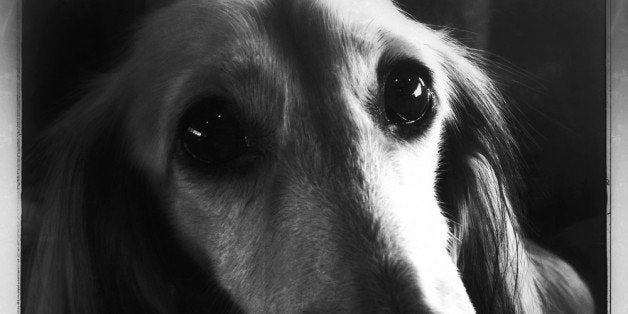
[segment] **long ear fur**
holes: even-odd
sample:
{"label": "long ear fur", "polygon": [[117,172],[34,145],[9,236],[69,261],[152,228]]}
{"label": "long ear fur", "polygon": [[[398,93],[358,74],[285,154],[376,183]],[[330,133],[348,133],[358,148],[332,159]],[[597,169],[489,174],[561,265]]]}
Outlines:
{"label": "long ear fur", "polygon": [[[502,99],[486,75],[474,65],[482,62],[471,53],[458,47],[452,47],[455,53],[445,54],[445,67],[452,79],[451,85],[456,94],[453,101],[453,118],[447,121],[443,163],[441,168],[440,195],[452,219],[452,231],[455,241],[450,247],[460,269],[466,288],[478,313],[537,313],[556,310],[567,311],[574,309],[569,304],[580,306],[578,311],[593,312],[593,301],[585,285],[575,272],[557,257],[542,253],[539,249],[530,249],[520,229],[516,210],[521,208],[517,191],[520,186],[517,146],[508,127],[513,123]],[[568,272],[560,275],[559,268]]]}
{"label": "long ear fur", "polygon": [[47,152],[43,160],[48,173],[43,183],[42,200],[31,216],[41,216],[36,243],[26,258],[23,285],[23,308],[26,313],[168,313],[198,309],[228,309],[231,303],[212,282],[208,274],[203,273],[180,251],[163,217],[161,191],[152,191],[158,184],[146,182],[141,170],[131,162],[127,152],[129,143],[122,131],[123,112],[121,104],[127,104],[133,101],[127,84],[124,89],[119,75],[115,73],[96,85],[95,91],[80,102],[52,128],[43,141]]}
{"label": "long ear fur", "polygon": [[[137,222],[128,221],[133,211],[121,208],[124,202],[133,202],[140,195],[129,195],[125,193],[130,186],[120,189],[115,185],[127,180],[115,180],[121,175],[124,143],[115,131],[119,120],[116,103],[123,100],[111,82],[116,82],[114,77],[106,80],[91,94],[78,104],[55,125],[44,138],[45,154],[44,162],[47,174],[43,184],[42,196],[43,202],[35,209],[42,218],[38,236],[25,280],[25,312],[30,313],[50,312],[55,313],[97,313],[106,308],[114,309],[113,300],[107,300],[112,293],[104,289],[114,288],[121,297],[132,298],[134,293],[120,289],[122,285],[115,276],[114,271],[128,272],[121,279],[133,280],[132,268],[135,261],[136,248],[130,248],[123,237],[130,236],[129,232],[140,233],[144,220],[139,218]],[[99,267],[107,265],[112,272],[111,276],[106,276]],[[155,308],[167,308],[169,305],[155,304]],[[149,285],[136,287],[138,289],[151,289]],[[135,228],[128,228],[128,223],[136,223]]]}

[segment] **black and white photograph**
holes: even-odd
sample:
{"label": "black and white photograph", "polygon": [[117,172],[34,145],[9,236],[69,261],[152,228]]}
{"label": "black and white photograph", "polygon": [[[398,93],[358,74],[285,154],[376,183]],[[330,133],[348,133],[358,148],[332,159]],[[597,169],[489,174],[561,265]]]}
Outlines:
{"label": "black and white photograph", "polygon": [[628,169],[628,150],[620,146],[628,124],[613,113],[628,115],[617,103],[628,100],[628,66],[617,54],[628,52],[628,1],[572,0],[394,0],[9,0],[2,24],[3,61],[3,97],[12,99],[0,151],[14,147],[15,164],[0,167],[0,176],[17,195],[0,226],[15,236],[10,246],[15,266],[8,267],[16,313],[621,313],[628,310],[628,301],[618,299],[611,281],[628,282],[628,273],[620,271],[612,253],[627,255],[616,214],[628,183],[615,169]]}

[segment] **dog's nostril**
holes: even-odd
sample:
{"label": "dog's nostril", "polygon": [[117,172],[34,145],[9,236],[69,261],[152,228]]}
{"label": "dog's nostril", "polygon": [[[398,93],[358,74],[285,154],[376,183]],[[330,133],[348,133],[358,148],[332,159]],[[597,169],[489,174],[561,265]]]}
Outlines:
{"label": "dog's nostril", "polygon": [[430,86],[429,72],[422,66],[418,64],[410,62],[400,62],[392,67],[386,78],[384,88],[384,99],[386,116],[389,122],[397,124],[412,124],[420,120],[432,108],[433,98],[433,93]]}

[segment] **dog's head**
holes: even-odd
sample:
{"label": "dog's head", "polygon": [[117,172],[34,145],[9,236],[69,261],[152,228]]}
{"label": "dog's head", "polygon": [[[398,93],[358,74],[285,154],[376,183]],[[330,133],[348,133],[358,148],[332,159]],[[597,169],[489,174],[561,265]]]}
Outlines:
{"label": "dog's head", "polygon": [[[160,255],[161,232],[174,235],[177,243],[244,309],[252,312],[385,311],[468,312],[475,310],[514,311],[524,304],[536,306],[531,280],[517,271],[526,265],[512,210],[510,183],[514,166],[511,140],[500,99],[486,75],[476,65],[477,59],[442,33],[410,20],[387,1],[193,1],[172,5],[149,17],[137,37],[130,58],[102,81],[96,92],[73,109],[52,131],[55,166],[50,200],[47,205],[59,209],[47,212],[49,224],[41,230],[68,240],[40,250],[39,263],[60,258],[71,271],[49,279],[49,285],[73,286],[69,299],[81,293],[99,296],[127,281],[131,293],[142,295],[147,307],[167,308],[151,274],[143,270],[150,257]],[[73,310],[98,307],[86,301],[70,301]],[[57,301],[43,286],[35,297]],[[77,280],[92,280],[101,286],[76,285]],[[165,220],[168,228],[158,229],[152,220]],[[109,279],[108,270],[125,279]],[[110,297],[119,301],[129,296]]]}

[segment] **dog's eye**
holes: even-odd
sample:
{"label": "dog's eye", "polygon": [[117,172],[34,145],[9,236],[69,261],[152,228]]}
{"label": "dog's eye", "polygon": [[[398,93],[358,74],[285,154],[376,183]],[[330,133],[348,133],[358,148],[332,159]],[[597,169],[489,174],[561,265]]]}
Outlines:
{"label": "dog's eye", "polygon": [[215,98],[209,98],[198,101],[187,114],[183,117],[181,128],[182,136],[181,140],[184,148],[187,153],[195,159],[208,164],[217,165],[225,164],[233,160],[246,153],[251,148],[247,138],[237,118],[228,109],[229,102],[227,100]]}
{"label": "dog's eye", "polygon": [[429,71],[422,66],[414,63],[406,62],[395,64],[387,75],[384,87],[384,96],[386,116],[389,122],[397,124],[412,124],[420,120],[433,107],[433,93],[430,86],[430,78]]}

